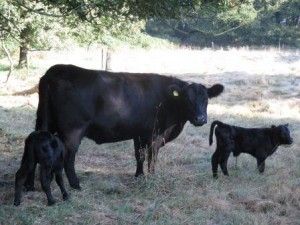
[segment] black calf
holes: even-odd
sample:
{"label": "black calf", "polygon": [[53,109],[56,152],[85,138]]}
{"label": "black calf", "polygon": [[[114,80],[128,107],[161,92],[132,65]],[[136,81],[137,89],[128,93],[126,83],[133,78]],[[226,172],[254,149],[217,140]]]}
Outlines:
{"label": "black calf", "polygon": [[15,189],[15,194],[14,205],[18,206],[20,204],[22,187],[23,187],[24,183],[27,190],[34,190],[33,182],[34,180],[34,171],[37,163],[41,164],[40,165],[40,178],[41,184],[43,191],[47,194],[48,205],[53,205],[55,201],[51,193],[50,184],[53,179],[53,175],[55,174],[55,178],[58,185],[62,193],[64,200],[68,199],[68,194],[65,189],[62,176],[64,147],[62,143],[59,138],[53,135],[48,132],[42,131],[37,131],[31,133],[25,141],[25,146],[20,169],[16,172]]}
{"label": "black calf", "polygon": [[288,124],[284,125],[274,126],[273,124],[271,128],[245,128],[228,125],[223,123],[219,121],[214,121],[211,125],[209,140],[209,144],[211,145],[213,141],[213,135],[214,127],[217,125],[215,132],[217,143],[216,151],[214,153],[212,157],[212,168],[213,176],[217,178],[218,165],[220,165],[223,174],[228,176],[227,161],[231,152],[233,152],[233,156],[236,157],[241,153],[247,153],[255,157],[257,161],[257,166],[260,173],[263,173],[265,168],[265,161],[267,157],[271,155],[275,152],[279,145],[292,144],[293,140],[290,136],[290,132],[288,128]]}

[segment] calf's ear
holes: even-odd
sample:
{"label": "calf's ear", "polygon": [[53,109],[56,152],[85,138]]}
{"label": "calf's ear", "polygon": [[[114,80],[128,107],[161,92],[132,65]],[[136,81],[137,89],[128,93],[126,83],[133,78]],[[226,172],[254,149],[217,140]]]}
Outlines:
{"label": "calf's ear", "polygon": [[56,139],[54,138],[52,139],[50,144],[53,149],[56,149],[58,147],[58,143]]}
{"label": "calf's ear", "polygon": [[168,89],[168,95],[175,98],[180,96],[182,94],[182,90],[181,89],[178,85],[174,84],[173,84],[169,86]]}
{"label": "calf's ear", "polygon": [[208,97],[211,98],[215,97],[219,95],[223,92],[224,88],[225,87],[221,84],[214,84],[216,85],[211,86],[213,87],[207,88]]}
{"label": "calf's ear", "polygon": [[276,126],[274,125],[272,125],[271,128],[276,128]]}

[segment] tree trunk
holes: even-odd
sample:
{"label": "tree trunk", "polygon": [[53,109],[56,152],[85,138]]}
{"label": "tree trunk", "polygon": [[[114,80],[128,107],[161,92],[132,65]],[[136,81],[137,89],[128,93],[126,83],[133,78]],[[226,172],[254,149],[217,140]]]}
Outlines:
{"label": "tree trunk", "polygon": [[28,41],[30,37],[31,33],[31,28],[30,24],[28,24],[21,30],[20,35],[20,41],[21,39],[19,54],[19,59],[18,68],[23,68],[28,66],[28,62],[27,58],[28,50],[29,49],[28,46],[29,46]]}
{"label": "tree trunk", "polygon": [[22,45],[20,46],[19,59],[18,68],[22,68],[27,67],[28,63],[27,58],[28,49],[26,45],[25,47],[22,42]]}

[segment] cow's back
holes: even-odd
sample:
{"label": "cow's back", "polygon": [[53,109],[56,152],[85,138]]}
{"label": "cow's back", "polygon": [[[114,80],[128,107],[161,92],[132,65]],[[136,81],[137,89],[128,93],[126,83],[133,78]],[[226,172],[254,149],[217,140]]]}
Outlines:
{"label": "cow's back", "polygon": [[[153,74],[114,73],[105,71],[89,70],[70,65],[57,65],[50,68],[41,80],[47,83],[49,97],[47,100],[51,108],[51,112],[54,116],[52,120],[58,130],[69,130],[83,127],[87,129],[87,135],[94,139],[101,136],[102,140],[95,140],[98,142],[107,142],[125,139],[130,139],[140,133],[152,131],[157,116],[160,104],[168,101],[166,94],[167,92],[167,86],[174,82],[183,85],[183,82],[177,79]],[[173,112],[175,109],[168,109]]]}

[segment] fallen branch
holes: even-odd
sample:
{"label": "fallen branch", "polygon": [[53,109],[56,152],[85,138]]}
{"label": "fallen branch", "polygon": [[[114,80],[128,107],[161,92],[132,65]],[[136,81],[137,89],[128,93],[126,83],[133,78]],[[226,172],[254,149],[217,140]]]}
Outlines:
{"label": "fallen branch", "polygon": [[36,93],[38,93],[38,84],[33,87],[29,89],[18,92],[13,93],[12,95],[15,96],[26,95],[30,95]]}

